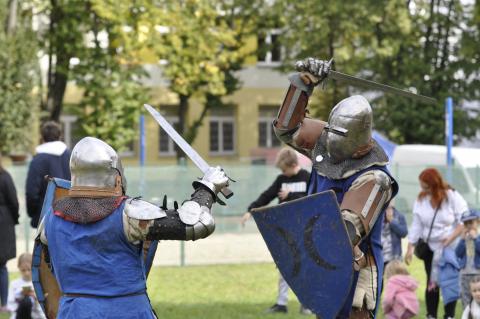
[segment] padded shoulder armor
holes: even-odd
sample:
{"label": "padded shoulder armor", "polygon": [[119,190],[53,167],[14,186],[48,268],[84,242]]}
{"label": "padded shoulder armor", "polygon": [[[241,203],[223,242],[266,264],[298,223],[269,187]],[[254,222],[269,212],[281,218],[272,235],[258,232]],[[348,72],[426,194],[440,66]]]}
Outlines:
{"label": "padded shoulder armor", "polygon": [[159,207],[153,204],[143,200],[139,199],[130,199],[130,198],[126,200],[124,210],[125,214],[129,217],[139,220],[149,220],[161,218],[166,217],[166,212]]}
{"label": "padded shoulder armor", "polygon": [[[355,220],[355,216],[359,218],[363,226],[360,232],[362,237],[368,234],[376,222],[387,202],[391,199],[392,191],[392,182],[389,176],[384,172],[380,170],[370,170],[361,175],[353,182],[351,187],[345,194],[342,202],[340,208],[345,219],[352,221],[353,225],[358,225]],[[351,212],[350,217],[344,211]]]}

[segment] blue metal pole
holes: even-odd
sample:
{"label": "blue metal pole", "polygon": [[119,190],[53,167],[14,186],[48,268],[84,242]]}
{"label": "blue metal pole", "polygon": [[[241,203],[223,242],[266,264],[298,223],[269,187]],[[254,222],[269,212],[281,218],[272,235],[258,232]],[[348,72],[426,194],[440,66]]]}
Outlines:
{"label": "blue metal pole", "polygon": [[140,124],[139,122],[140,128],[140,142],[139,159],[140,163],[139,163],[142,168],[145,164],[146,151],[145,130],[145,119],[144,115],[140,115]]}
{"label": "blue metal pole", "polygon": [[451,97],[447,97],[445,105],[445,136],[446,140],[445,140],[447,148],[447,156],[446,160],[447,166],[447,180],[450,184],[453,182],[452,177],[452,167],[453,161],[452,157],[453,135],[453,101]]}

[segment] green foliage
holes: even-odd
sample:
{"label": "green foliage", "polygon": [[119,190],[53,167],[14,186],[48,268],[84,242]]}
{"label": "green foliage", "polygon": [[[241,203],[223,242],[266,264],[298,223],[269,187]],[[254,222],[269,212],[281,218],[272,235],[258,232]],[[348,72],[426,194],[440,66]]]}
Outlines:
{"label": "green foliage", "polygon": [[[287,49],[287,68],[291,69],[292,61],[310,56],[325,59],[334,57],[340,71],[406,89],[415,87],[418,93],[438,98],[438,105],[425,105],[412,100],[390,95],[381,96],[372,102],[376,128],[398,143],[443,143],[444,121],[444,99],[452,95],[455,105],[454,129],[458,140],[474,135],[480,123],[474,113],[469,117],[466,110],[458,106],[465,100],[478,100],[480,93],[478,75],[479,7],[478,0],[475,6],[461,3],[460,0],[446,1],[429,0],[417,1],[391,0],[380,2],[372,0],[350,1],[319,1],[310,0],[292,3],[286,0],[277,2],[277,12],[284,12],[280,17],[285,30],[282,40]],[[356,88],[346,88],[340,83],[329,82],[326,94],[317,93],[312,105],[315,114],[325,118],[334,104],[348,95],[358,92]]]}
{"label": "green foliage", "polygon": [[[412,31],[407,34],[397,34],[401,44],[389,57],[380,57],[369,66],[377,75],[378,81],[389,82],[397,86],[407,88],[414,87],[419,93],[434,97],[439,101],[436,105],[428,105],[392,96],[388,96],[379,102],[376,109],[377,127],[398,143],[427,143],[440,144],[444,143],[444,106],[446,97],[452,96],[455,104],[454,127],[456,142],[474,135],[480,124],[476,111],[460,107],[463,102],[471,100],[478,100],[480,86],[474,75],[478,70],[478,64],[472,63],[478,53],[470,49],[479,45],[471,42],[471,37],[478,36],[478,27],[472,24],[472,6],[456,1],[417,1],[407,13],[412,25]],[[379,26],[378,32],[382,32],[383,26]],[[471,32],[466,31],[468,25]]]}
{"label": "green foliage", "polygon": [[139,81],[144,74],[140,66],[128,62],[133,52],[122,36],[122,28],[128,25],[120,21],[107,19],[104,17],[110,4],[100,1],[92,1],[92,12],[90,12],[88,24],[91,28],[92,41],[76,52],[80,63],[72,68],[72,74],[78,86],[84,90],[83,97],[78,106],[82,111],[81,123],[86,134],[98,137],[105,141],[118,150],[124,149],[133,141],[137,134],[137,124],[142,106],[142,102],[147,100],[146,93],[146,88],[142,87]]}
{"label": "green foliage", "polygon": [[37,97],[32,90],[38,78],[38,66],[36,58],[36,52],[35,37],[29,25],[31,20],[25,11],[20,14],[16,13],[18,17],[16,29],[8,34],[4,28],[8,13],[8,1],[4,0],[0,0],[0,48],[0,141],[0,152],[7,153],[24,153],[28,152],[31,144],[31,132],[29,129],[33,114],[37,104]]}
{"label": "green foliage", "polygon": [[[254,53],[246,44],[249,37],[256,34],[257,25],[261,19],[260,9],[263,5],[263,1],[256,0],[252,1],[241,0],[227,1],[189,0],[179,1],[165,1],[153,19],[155,26],[165,26],[163,32],[158,30],[149,37],[149,45],[156,53],[159,59],[167,61],[163,68],[163,75],[170,80],[170,89],[179,95],[180,99],[179,116],[179,130],[186,135],[189,142],[193,141],[207,111],[211,106],[223,106],[221,96],[229,95],[240,88],[240,84],[234,73],[243,67],[246,58]],[[185,130],[186,114],[189,107],[189,100],[193,95],[205,101],[200,117],[194,120],[192,126]]]}
{"label": "green foliage", "polygon": [[[104,140],[117,149],[123,149],[133,141],[136,135],[136,127],[142,103],[147,100],[146,89],[141,86],[140,79],[144,74],[138,64],[132,58],[135,48],[124,35],[124,29],[137,22],[135,11],[138,7],[128,5],[131,1],[75,0],[67,0],[58,2],[40,2],[39,6],[43,5],[50,18],[50,29],[41,35],[46,50],[52,58],[49,75],[47,100],[44,106],[50,113],[52,118],[57,118],[61,112],[67,79],[74,80],[78,88],[83,91],[83,97],[76,111],[85,134],[95,136]],[[118,9],[124,9],[117,15],[111,13]],[[73,58],[77,63],[71,63]]]}
{"label": "green foliage", "polygon": [[83,112],[81,120],[82,127],[87,135],[99,137],[117,150],[125,149],[129,144],[137,135],[137,124],[142,104],[141,103],[146,100],[145,95],[145,90],[138,85],[132,78],[137,73],[126,66],[119,65],[117,61],[112,57],[106,56],[101,59],[93,60],[87,65],[80,64],[78,74],[89,74],[88,81],[79,80],[78,83],[80,87],[84,88],[84,94],[79,106]]}

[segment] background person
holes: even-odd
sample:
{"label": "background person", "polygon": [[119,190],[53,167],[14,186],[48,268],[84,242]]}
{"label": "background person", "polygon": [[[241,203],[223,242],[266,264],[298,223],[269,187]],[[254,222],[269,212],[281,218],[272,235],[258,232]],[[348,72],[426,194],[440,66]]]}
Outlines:
{"label": "background person", "polygon": [[469,287],[470,293],[472,297],[471,301],[469,302],[463,312],[461,319],[480,319],[480,276],[474,276],[470,282],[469,283]]}
{"label": "background person", "polygon": [[480,214],[475,210],[466,211],[462,216],[462,221],[464,225],[464,229],[462,233],[462,237],[455,250],[461,270],[460,271],[460,283],[462,304],[464,309],[470,303],[472,296],[470,293],[470,280],[474,277],[480,275],[480,239],[478,236],[478,230]]}
{"label": "background person", "polygon": [[[410,264],[413,256],[414,248],[420,238],[428,242],[429,249],[424,262],[424,266],[427,277],[427,287],[425,291],[425,297],[427,308],[427,318],[437,318],[437,315],[440,293],[435,277],[433,273],[438,272],[438,263],[443,253],[443,249],[453,243],[462,231],[461,217],[464,212],[468,211],[468,207],[466,202],[460,194],[449,186],[443,179],[438,170],[431,168],[426,168],[419,176],[419,181],[421,190],[413,206],[413,218],[412,223],[409,229],[408,241],[409,241],[405,259],[406,263]],[[454,318],[455,312],[456,301],[445,303],[444,308],[445,318]]]}
{"label": "background person", "polygon": [[418,286],[417,281],[410,275],[405,264],[399,260],[393,260],[385,267],[385,277],[386,285],[385,292],[382,303],[385,318],[390,319],[407,319],[415,317],[419,311],[419,302],[415,292]]}
{"label": "background person", "polygon": [[36,147],[36,154],[33,158],[29,166],[26,183],[26,200],[27,212],[31,219],[31,226],[35,228],[38,226],[39,219],[48,182],[44,176],[48,176],[70,180],[69,162],[70,158],[70,152],[67,148],[66,144],[60,140],[62,134],[60,124],[50,121],[42,125],[41,132],[42,144]]}
{"label": "background person", "polygon": [[[268,205],[273,200],[277,198],[279,203],[281,203],[300,198],[307,194],[307,185],[310,173],[299,166],[298,161],[298,157],[296,151],[290,148],[283,148],[278,154],[276,159],[275,166],[281,170],[282,174],[278,175],[274,182],[253,202],[248,207],[248,212],[243,215],[242,220],[242,226],[251,216],[250,210]],[[266,311],[268,312],[287,313],[288,295],[289,286],[280,273],[279,274],[277,302]],[[301,306],[301,312],[305,314],[311,314],[311,312]]]}
{"label": "background person", "polygon": [[17,265],[21,275],[21,277],[11,282],[9,292],[8,309],[11,313],[10,319],[44,319],[45,316],[36,298],[33,287],[31,267],[32,261],[32,255],[28,253],[25,253],[19,256]]}
{"label": "background person", "polygon": [[16,257],[16,246],[15,225],[19,223],[19,207],[15,185],[9,173],[1,166],[1,154],[0,157],[0,297],[1,305],[0,312],[7,312],[8,288],[9,282],[8,271],[6,265],[7,261]]}
{"label": "background person", "polygon": [[386,210],[382,229],[382,233],[381,237],[383,249],[384,265],[385,266],[391,261],[397,259],[402,259],[402,247],[401,242],[402,238],[406,237],[408,233],[408,230],[405,217],[403,213],[399,212],[394,206],[394,200],[392,200]]}

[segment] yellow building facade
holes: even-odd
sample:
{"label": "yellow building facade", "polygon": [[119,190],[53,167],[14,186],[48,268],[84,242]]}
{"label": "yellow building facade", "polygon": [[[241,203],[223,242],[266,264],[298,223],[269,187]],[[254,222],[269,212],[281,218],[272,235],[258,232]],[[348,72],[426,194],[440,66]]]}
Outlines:
{"label": "yellow building facade", "polygon": [[[271,122],[276,114],[288,87],[287,75],[280,73],[274,69],[275,64],[265,63],[259,63],[239,71],[237,75],[243,83],[242,87],[232,95],[224,97],[224,101],[228,106],[216,109],[211,107],[204,120],[192,145],[204,159],[212,165],[234,163],[271,162],[280,146],[280,142],[275,137],[271,128]],[[145,114],[145,127],[146,149],[145,165],[173,164],[177,162],[173,143],[149,114]],[[150,76],[145,85],[151,88],[151,101],[139,101],[139,108],[145,103],[149,103],[162,113],[173,126],[178,120],[176,109],[178,105],[178,96],[170,92],[161,76],[161,69],[154,65],[150,65],[146,68]],[[130,150],[122,153],[122,160],[127,164],[134,165],[139,163],[140,143],[140,131]],[[200,115],[203,108],[201,102],[192,98],[189,102],[190,106],[187,115],[187,121],[188,125],[192,124]],[[70,130],[75,121],[67,115],[63,117],[66,140],[67,144],[71,147],[79,137],[72,136]],[[68,86],[65,98],[65,103],[76,103],[81,97],[79,92],[72,86]]]}

